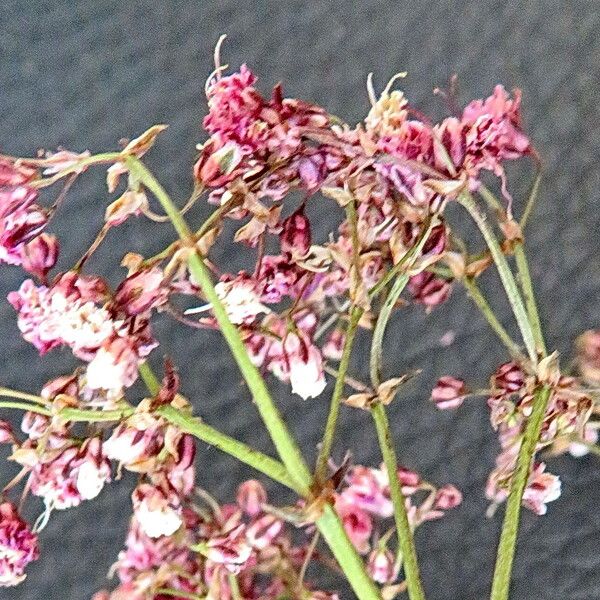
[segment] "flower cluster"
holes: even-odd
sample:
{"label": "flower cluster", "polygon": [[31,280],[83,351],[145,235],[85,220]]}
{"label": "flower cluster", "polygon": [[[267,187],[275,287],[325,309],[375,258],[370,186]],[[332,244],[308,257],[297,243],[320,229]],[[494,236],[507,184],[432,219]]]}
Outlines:
{"label": "flower cluster", "polygon": [[[368,568],[374,580],[381,584],[389,585],[395,582],[399,573],[399,565],[387,545],[391,530],[390,518],[394,515],[394,509],[390,494],[389,479],[385,467],[373,468],[357,465],[352,468],[346,476],[344,483],[335,500],[335,506],[353,543],[361,554],[368,554]],[[454,486],[448,485],[438,488],[425,481],[414,471],[401,467],[398,471],[398,476],[406,503],[407,514],[411,528],[415,529],[425,522],[441,518],[447,510],[457,507],[462,501],[462,494]]]}
{"label": "flower cluster", "polygon": [[[95,600],[130,598],[135,600],[150,597],[160,600],[167,597],[178,597],[176,592],[189,593],[212,599],[232,600],[235,596],[250,600],[270,600],[300,593],[316,600],[337,600],[334,594],[314,590],[301,576],[302,566],[307,556],[308,542],[298,545],[293,542],[290,529],[281,518],[271,512],[266,491],[259,481],[249,480],[239,486],[235,504],[220,505],[204,491],[189,497],[183,509],[179,527],[174,531],[149,532],[142,525],[137,511],[131,522],[125,549],[121,552],[113,570],[118,576],[121,584],[111,593],[101,592],[95,596]],[[238,596],[232,594],[233,581],[239,590]],[[169,590],[169,594],[162,594],[160,590]]]}
{"label": "flower cluster", "polygon": [[0,159],[0,262],[21,266],[28,272],[42,279],[55,264],[58,256],[58,242],[54,236],[44,233],[48,220],[48,213],[36,203],[38,192],[30,184],[37,175],[36,170],[21,166],[17,167],[11,162]]}

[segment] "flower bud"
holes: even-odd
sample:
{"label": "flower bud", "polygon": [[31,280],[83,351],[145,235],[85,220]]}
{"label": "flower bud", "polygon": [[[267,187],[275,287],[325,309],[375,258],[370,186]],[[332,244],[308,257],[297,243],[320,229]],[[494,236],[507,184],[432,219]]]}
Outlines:
{"label": "flower bud", "polygon": [[309,221],[302,208],[283,221],[280,236],[282,253],[288,252],[297,257],[303,257],[307,255],[310,249],[311,241],[311,230]]}
{"label": "flower bud", "polygon": [[461,380],[450,376],[443,376],[438,381],[431,394],[431,400],[435,403],[437,408],[441,410],[452,409],[458,408],[464,401],[467,390],[465,383]]}
{"label": "flower bud", "polygon": [[267,501],[267,493],[263,485],[258,480],[247,480],[238,487],[237,496],[236,500],[239,507],[249,516],[254,517],[258,515],[262,510],[263,506]]}
{"label": "flower bud", "polygon": [[462,494],[455,486],[448,484],[438,489],[435,496],[434,504],[434,508],[440,510],[448,510],[456,507],[460,505],[462,501]]}
{"label": "flower bud", "polygon": [[21,251],[22,257],[22,266],[25,271],[34,275],[39,279],[45,279],[46,275],[55,265],[58,257],[59,249],[59,244],[57,238],[51,234],[41,233],[42,234],[34,238],[23,247]]}
{"label": "flower bud", "polygon": [[388,584],[393,582],[397,576],[397,571],[395,567],[395,562],[393,554],[387,549],[383,548],[379,548],[372,551],[369,556],[367,562],[367,570],[372,579],[379,584]]}
{"label": "flower bud", "polygon": [[410,278],[408,287],[414,298],[417,303],[422,304],[429,310],[441,304],[447,300],[453,287],[445,280],[436,276],[432,273],[424,271]]}
{"label": "flower bud", "polygon": [[497,390],[506,394],[510,394],[518,391],[525,385],[525,375],[519,366],[514,362],[507,362],[500,366],[491,379],[491,385],[494,390]]}

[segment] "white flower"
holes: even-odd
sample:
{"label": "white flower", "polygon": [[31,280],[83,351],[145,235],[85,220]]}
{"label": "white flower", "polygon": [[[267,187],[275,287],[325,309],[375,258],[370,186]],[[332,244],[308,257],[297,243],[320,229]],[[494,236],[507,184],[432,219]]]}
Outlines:
{"label": "white flower", "polygon": [[326,386],[326,382],[324,374],[321,353],[314,345],[299,338],[298,335],[291,333],[286,338],[284,345],[289,363],[289,377],[293,392],[305,399],[319,396],[323,391]]}
{"label": "white flower", "polygon": [[103,463],[99,469],[97,465],[93,460],[86,460],[79,468],[76,481],[76,487],[83,500],[90,500],[98,496],[108,478],[107,467]]}
{"label": "white flower", "polygon": [[182,520],[178,512],[166,503],[161,503],[153,502],[152,499],[144,499],[135,509],[135,514],[141,528],[145,534],[152,538],[171,535],[177,531],[182,524]]}
{"label": "white flower", "polygon": [[253,320],[258,314],[270,312],[268,308],[260,302],[260,298],[256,290],[256,284],[250,280],[234,280],[227,282],[220,282],[216,284],[215,289],[226,310],[231,321],[235,324],[242,324]]}

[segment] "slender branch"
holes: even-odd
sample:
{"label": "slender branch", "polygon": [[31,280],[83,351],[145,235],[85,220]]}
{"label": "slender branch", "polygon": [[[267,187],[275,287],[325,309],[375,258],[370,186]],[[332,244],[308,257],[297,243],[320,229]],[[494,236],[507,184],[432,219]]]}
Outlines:
{"label": "slender branch", "polygon": [[38,404],[28,404],[30,403],[14,400],[2,400],[0,403],[0,409],[5,408],[20,410],[31,412],[47,416],[52,416],[52,411]]}
{"label": "slender branch", "polygon": [[425,596],[421,581],[415,546],[411,528],[408,518],[405,499],[398,476],[398,465],[390,430],[389,421],[384,407],[381,403],[377,403],[370,409],[376,426],[379,443],[387,471],[390,484],[390,492],[394,508],[394,515],[400,549],[402,554],[405,576],[410,600],[424,600]]}
{"label": "slender branch", "polygon": [[[372,385],[376,389],[380,383],[380,373],[382,361],[382,357],[383,339],[387,325],[393,309],[409,280],[408,270],[413,266],[420,254],[430,234],[434,224],[434,219],[430,219],[424,228],[416,242],[406,253],[396,267],[400,264],[403,271],[396,279],[389,294],[381,308],[377,322],[375,326],[371,347],[370,362],[370,373]],[[378,283],[371,291],[376,294],[375,289],[381,289]]]}
{"label": "slender branch", "polygon": [[[341,402],[345,385],[345,378],[349,366],[353,344],[359,322],[365,310],[356,304],[350,310],[350,317],[346,333],[339,370],[331,400],[323,439],[320,447],[315,470],[315,480],[323,483],[327,470],[327,462],[330,456],[334,440],[336,427],[339,416]],[[353,278],[352,287],[358,290],[360,274],[360,242],[358,234],[355,200],[353,197],[346,207],[346,215],[351,228],[352,250]]]}
{"label": "slender branch", "polygon": [[[173,224],[183,243],[197,250],[188,257],[188,266],[195,279],[200,285],[207,301],[211,303],[215,317],[250,390],[264,422],[283,462],[298,489],[305,497],[309,497],[312,478],[310,471],[271,397],[260,373],[251,361],[239,332],[231,322],[224,307],[215,291],[210,274],[196,248],[192,234],[185,221],[165,191],[155,178],[139,160],[129,156],[126,161],[131,174],[137,177],[155,196],[171,219]],[[382,600],[379,591],[367,573],[363,562],[347,535],[339,517],[331,505],[326,504],[316,524],[343,570],[350,584],[360,600]]]}
{"label": "slender branch", "polygon": [[291,489],[300,493],[298,486],[290,476],[282,463],[234,438],[230,437],[196,418],[168,405],[157,408],[155,412],[182,430],[215,447]]}
{"label": "slender branch", "polygon": [[505,346],[513,358],[521,362],[525,359],[521,352],[519,345],[513,340],[495,314],[473,278],[471,277],[466,277],[461,280],[468,294],[474,302],[490,326]]}
{"label": "slender branch", "polygon": [[324,434],[320,447],[315,470],[315,479],[321,482],[324,480],[327,468],[327,462],[330,456],[335,434],[336,427],[339,416],[341,402],[342,398],[353,345],[359,322],[364,312],[362,308],[354,306],[351,311],[350,318],[346,332],[342,355],[331,401]]}
{"label": "slender branch", "polygon": [[459,203],[467,210],[479,228],[490,251],[514,314],[530,359],[533,364],[537,364],[538,358],[536,344],[526,309],[524,305],[514,277],[511,271],[507,260],[491,228],[488,224],[486,218],[480,211],[472,197],[468,192],[463,192],[458,199]]}
{"label": "slender branch", "polygon": [[515,553],[520,517],[522,498],[529,478],[532,461],[540,434],[551,393],[551,388],[542,386],[535,394],[532,413],[527,423],[518,456],[516,469],[511,480],[510,493],[507,502],[505,515],[497,555],[491,594],[491,600],[508,600],[510,587],[512,568]]}
{"label": "slender branch", "polygon": [[527,312],[532,329],[537,349],[540,355],[545,356],[547,352],[546,346],[544,340],[541,324],[531,277],[523,242],[519,241],[514,244],[514,251],[516,262],[518,279],[524,298]]}
{"label": "slender branch", "polygon": [[178,598],[182,598],[188,600],[202,600],[201,596],[191,593],[173,589],[169,588],[161,588],[156,591],[157,595],[173,596]]}
{"label": "slender branch", "polygon": [[140,374],[145,385],[150,393],[154,396],[159,392],[161,385],[159,380],[154,373],[148,362],[144,362],[139,365],[138,370]]}
{"label": "slender branch", "polygon": [[519,223],[522,230],[524,230],[527,224],[529,218],[535,206],[538,194],[542,176],[541,169],[538,169],[524,210],[523,214]]}
{"label": "slender branch", "polygon": [[49,404],[45,399],[40,396],[4,387],[0,387],[0,396],[7,397],[24,400],[40,404],[46,406]]}

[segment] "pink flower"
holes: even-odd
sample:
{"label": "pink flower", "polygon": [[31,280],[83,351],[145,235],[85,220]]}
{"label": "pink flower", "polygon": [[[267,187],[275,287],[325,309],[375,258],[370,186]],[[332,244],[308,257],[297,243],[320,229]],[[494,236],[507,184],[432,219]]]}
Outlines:
{"label": "pink flower", "polygon": [[39,557],[39,553],[37,537],[19,515],[16,508],[10,502],[2,502],[0,506],[0,587],[8,587],[17,585],[24,580],[26,576],[24,572],[27,565]]}
{"label": "pink flower", "polygon": [[116,337],[99,348],[86,368],[86,386],[93,390],[105,390],[118,395],[123,389],[131,386],[137,379],[139,365],[142,361],[133,339]]}
{"label": "pink flower", "polygon": [[245,513],[251,517],[255,517],[262,512],[263,506],[268,500],[266,491],[263,485],[257,480],[247,480],[241,484],[238,488],[236,500],[238,505]]}
{"label": "pink flower", "polygon": [[169,291],[164,284],[164,275],[161,269],[155,267],[143,269],[130,274],[119,286],[115,292],[114,301],[115,306],[122,310],[128,315],[133,316],[146,312],[163,304],[167,301]]}
{"label": "pink flower", "polygon": [[142,483],[136,488],[132,495],[134,514],[141,529],[147,536],[154,538],[173,535],[183,524],[182,515],[181,501],[177,494],[150,484]]}
{"label": "pink flower", "polygon": [[41,280],[45,280],[48,273],[55,265],[58,258],[59,250],[59,244],[56,237],[42,232],[41,234],[22,246],[20,252],[22,259],[22,266],[24,270]]}
{"label": "pink flower", "polygon": [[448,510],[456,507],[460,505],[462,501],[462,494],[454,485],[445,485],[437,490],[434,502],[434,508],[438,510]]}
{"label": "pink flower", "polygon": [[230,319],[235,324],[252,323],[259,314],[269,313],[269,309],[260,302],[260,287],[258,282],[249,277],[244,275],[240,275],[234,279],[217,283],[215,290],[221,301],[224,305]]}
{"label": "pink flower", "polygon": [[223,565],[228,572],[235,574],[239,573],[244,567],[249,560],[252,554],[252,548],[247,539],[246,534],[246,526],[243,524],[239,524],[224,532],[210,537],[207,541],[202,544],[203,549],[202,554],[210,561],[219,565]]}
{"label": "pink flower", "polygon": [[395,559],[391,551],[385,548],[377,548],[370,553],[367,562],[367,571],[374,581],[383,585],[391,583],[398,577],[398,569],[396,568]]}
{"label": "pink flower", "polygon": [[286,337],[283,344],[285,354],[289,367],[289,376],[293,392],[305,399],[319,396],[326,386],[321,353],[318,348],[307,340],[294,333],[290,333]]}
{"label": "pink flower", "polygon": [[284,524],[282,520],[270,514],[266,514],[252,522],[248,527],[246,531],[246,537],[250,545],[257,550],[263,550],[271,545],[283,529]]}
{"label": "pink flower", "polygon": [[390,517],[393,513],[393,505],[389,495],[389,480],[386,473],[381,469],[375,469],[358,465],[352,468],[346,476],[347,486],[343,489],[342,494],[345,501],[373,514],[385,518]]}
{"label": "pink flower", "polygon": [[467,390],[465,383],[461,380],[450,376],[443,376],[438,381],[431,394],[431,399],[435,404],[437,408],[442,410],[459,408],[464,401]]}
{"label": "pink flower", "polygon": [[429,310],[441,304],[447,300],[452,289],[450,283],[443,279],[435,276],[434,274],[426,271],[424,271],[410,278],[408,288],[412,294],[416,302],[424,305]]}
{"label": "pink flower", "polygon": [[372,520],[368,513],[350,501],[343,495],[337,495],[335,502],[335,507],[337,512],[341,519],[347,534],[353,544],[359,553],[365,554],[369,551],[370,543],[369,543],[373,528]]}
{"label": "pink flower", "polygon": [[558,476],[544,472],[546,465],[543,463],[538,463],[534,467],[527,484],[523,497],[523,505],[529,508],[538,515],[543,515],[547,513],[547,508],[546,504],[559,498],[561,494],[561,482]]}
{"label": "pink flower", "polygon": [[280,235],[282,253],[288,252],[294,257],[304,257],[308,254],[311,243],[311,234],[310,223],[308,219],[301,208],[282,222],[282,229]]}
{"label": "pink flower", "polygon": [[83,501],[95,498],[111,478],[110,465],[103,452],[102,444],[99,438],[89,438],[81,447],[71,446],[55,451],[50,448],[47,452],[42,453],[37,463],[33,465],[30,477],[30,488],[32,493],[37,496],[42,497],[49,508],[61,510],[77,506]]}
{"label": "pink flower", "polygon": [[322,351],[324,357],[330,360],[339,361],[341,360],[346,336],[343,330],[336,328],[331,331],[326,340],[323,346]]}

